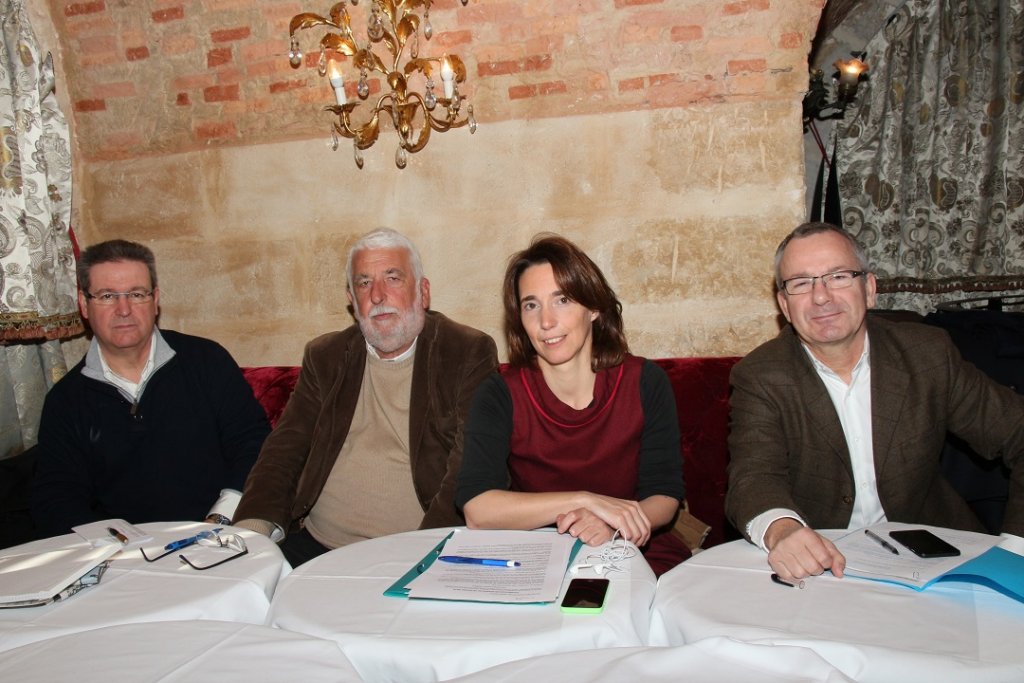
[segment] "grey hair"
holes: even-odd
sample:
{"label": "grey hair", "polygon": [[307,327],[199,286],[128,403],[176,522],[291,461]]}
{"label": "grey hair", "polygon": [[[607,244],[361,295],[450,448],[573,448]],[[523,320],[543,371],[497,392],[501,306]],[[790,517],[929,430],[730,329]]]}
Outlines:
{"label": "grey hair", "polygon": [[792,240],[825,233],[834,233],[839,235],[847,241],[851,248],[857,261],[858,269],[869,272],[870,266],[864,249],[847,231],[830,223],[818,222],[808,222],[798,226],[782,240],[776,251],[774,261],[774,270],[776,286],[781,290],[783,285],[781,275],[780,265],[786,248]]}
{"label": "grey hair", "polygon": [[115,239],[102,242],[91,246],[82,251],[77,264],[77,272],[80,289],[87,293],[91,285],[90,272],[92,267],[103,263],[128,261],[143,263],[147,268],[151,281],[151,288],[157,289],[157,275],[155,263],[155,257],[151,249],[142,244],[121,239]]}
{"label": "grey hair", "polygon": [[346,272],[348,292],[354,292],[352,271],[355,254],[361,251],[369,249],[404,249],[408,252],[413,270],[416,285],[419,286],[424,274],[420,255],[414,244],[406,237],[400,233],[390,228],[381,227],[374,230],[360,238],[350,249],[347,260]]}

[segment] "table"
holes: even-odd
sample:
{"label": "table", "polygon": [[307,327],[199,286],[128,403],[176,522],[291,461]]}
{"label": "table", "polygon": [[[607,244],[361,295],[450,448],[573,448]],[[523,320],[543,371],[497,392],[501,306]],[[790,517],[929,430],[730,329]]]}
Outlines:
{"label": "table", "polygon": [[[570,683],[618,683],[633,681],[645,683],[718,683],[734,681],[764,683],[851,683],[851,679],[845,676],[811,650],[799,647],[754,645],[721,637],[705,639],[690,645],[671,647],[647,647],[617,648],[563,653],[511,662],[455,679],[448,683],[521,683],[528,681]],[[765,657],[763,651],[770,648],[776,653]]]}
{"label": "table", "polygon": [[[427,529],[368,540],[331,551],[299,567],[280,583],[272,602],[268,622],[274,626],[337,641],[362,677],[368,681],[391,680],[410,682],[443,680],[518,659],[559,652],[646,644],[650,606],[656,586],[656,577],[640,555],[622,563],[624,571],[608,573],[611,582],[604,612],[596,615],[562,614],[558,602],[541,605],[507,605],[404,599],[383,596],[384,591],[442,540],[452,529]],[[591,551],[584,547],[573,563],[580,564]],[[591,569],[583,569],[579,576],[594,576]]]}
{"label": "table", "polygon": [[[803,590],[773,584],[764,551],[742,540],[707,549],[662,576],[652,609],[651,645],[681,645],[712,637],[728,637],[748,644],[793,646],[813,651],[854,681],[1024,681],[1024,604],[975,584],[948,582],[936,583],[921,592],[895,585],[849,577],[838,579],[828,574],[807,579]],[[770,648],[764,649],[765,657],[786,656]],[[825,535],[835,538],[846,532],[827,531]]]}
{"label": "table", "polygon": [[336,643],[257,625],[212,621],[174,621],[112,626],[71,634],[33,643],[0,653],[0,680],[30,682],[74,681],[78,683],[187,683],[249,681],[264,683],[345,683],[362,681]]}
{"label": "table", "polygon": [[[248,530],[229,527],[224,530],[239,533],[245,540],[249,551],[247,555],[205,571],[197,571],[181,563],[175,553],[153,563],[145,563],[138,549],[126,550],[114,555],[100,583],[62,601],[42,606],[0,610],[0,652],[40,640],[101,627],[127,623],[205,619],[263,624],[277,583],[291,568],[276,545],[264,536]],[[183,522],[139,524],[155,540],[146,547],[165,544],[213,527],[204,523]],[[74,533],[33,542],[5,550],[0,553],[51,550],[85,542]]]}

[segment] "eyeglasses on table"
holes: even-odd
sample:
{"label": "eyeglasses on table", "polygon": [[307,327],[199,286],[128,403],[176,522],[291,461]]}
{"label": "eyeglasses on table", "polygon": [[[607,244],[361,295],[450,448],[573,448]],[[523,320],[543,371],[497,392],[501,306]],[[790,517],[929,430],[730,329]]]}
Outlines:
{"label": "eyeglasses on table", "polygon": [[248,548],[243,537],[238,534],[221,534],[219,529],[202,531],[191,537],[170,543],[165,548],[165,552],[152,558],[147,555],[145,549],[139,548],[146,562],[153,562],[188,547],[197,546],[216,548],[225,548],[235,551],[231,555],[210,564],[198,565],[183,554],[179,554],[179,560],[194,569],[202,571],[215,567],[248,554]]}

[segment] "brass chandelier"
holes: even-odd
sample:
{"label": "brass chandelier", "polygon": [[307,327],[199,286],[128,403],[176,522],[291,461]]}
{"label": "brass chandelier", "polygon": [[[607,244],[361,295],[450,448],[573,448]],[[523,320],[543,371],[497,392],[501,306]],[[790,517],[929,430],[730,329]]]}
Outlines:
{"label": "brass chandelier", "polygon": [[[445,54],[438,58],[419,54],[420,29],[426,41],[431,39],[433,31],[429,16],[432,0],[370,0],[366,20],[366,43],[360,44],[353,31],[348,5],[357,6],[359,0],[343,0],[331,7],[327,17],[305,11],[291,18],[289,60],[293,68],[301,66],[303,57],[296,32],[322,26],[329,28],[320,40],[320,52],[317,66],[319,74],[327,77],[335,94],[336,104],[324,107],[338,118],[332,122],[333,148],[338,148],[338,135],[353,140],[355,164],[363,168],[362,150],[370,147],[378,140],[382,115],[391,121],[399,139],[394,162],[401,169],[406,167],[409,153],[418,152],[426,146],[432,130],[442,132],[468,125],[470,133],[475,132],[477,124],[470,104],[462,114],[463,100],[457,85],[467,79],[465,66],[459,55]],[[383,92],[360,118],[364,123],[353,122],[355,111],[370,94],[369,76],[378,72],[389,90]],[[356,90],[359,100],[350,102],[345,91],[342,56],[358,71]],[[435,72],[441,80],[442,93],[435,93]],[[415,10],[422,6],[422,18]]]}

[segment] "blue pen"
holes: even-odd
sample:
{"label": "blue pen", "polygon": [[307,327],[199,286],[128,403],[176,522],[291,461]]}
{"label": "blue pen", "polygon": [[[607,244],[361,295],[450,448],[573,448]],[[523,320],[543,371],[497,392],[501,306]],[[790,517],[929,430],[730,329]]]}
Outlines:
{"label": "blue pen", "polygon": [[522,564],[518,561],[499,559],[478,558],[459,556],[449,556],[445,555],[438,558],[439,560],[450,563],[473,564],[489,566],[512,567],[518,567]]}
{"label": "blue pen", "polygon": [[223,530],[221,528],[217,528],[212,530],[205,530],[193,536],[171,542],[164,547],[164,550],[171,551],[192,545],[196,543],[201,539],[210,537]]}

